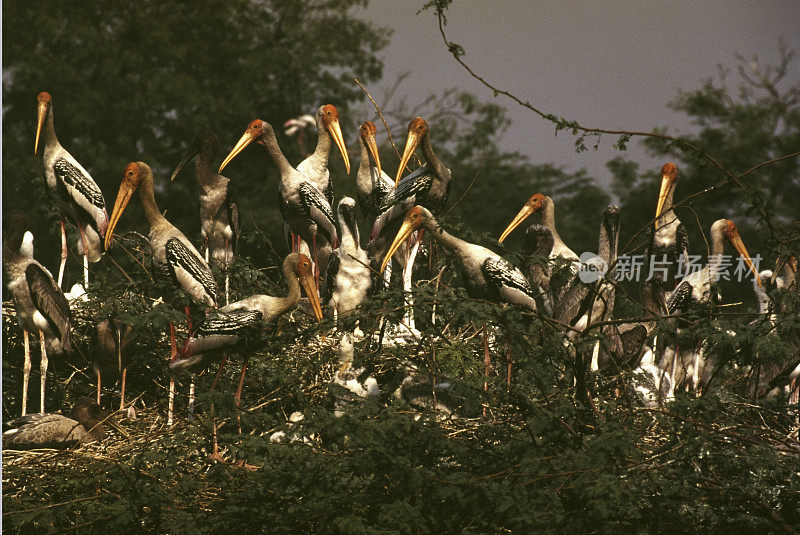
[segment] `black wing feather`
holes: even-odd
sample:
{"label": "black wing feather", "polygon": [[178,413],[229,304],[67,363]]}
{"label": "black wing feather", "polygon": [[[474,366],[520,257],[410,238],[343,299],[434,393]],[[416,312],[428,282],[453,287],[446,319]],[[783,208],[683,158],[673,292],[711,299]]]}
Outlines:
{"label": "black wing feather", "polygon": [[174,266],[179,266],[191,274],[193,278],[199,282],[207,294],[216,302],[218,293],[218,286],[209,269],[204,265],[204,261],[193,253],[179,238],[173,237],[168,240],[165,247],[166,251],[167,265],[172,276],[177,282],[177,278],[174,271]]}
{"label": "black wing feather", "polygon": [[64,351],[68,353],[72,351],[72,319],[68,301],[61,290],[49,274],[35,263],[30,263],[26,269],[25,274],[31,298],[36,307],[48,321],[54,331],[59,333],[60,340]]}
{"label": "black wing feather", "polygon": [[76,167],[64,158],[58,158],[54,165],[54,170],[57,180],[74,188],[92,204],[100,209],[105,209],[105,203],[101,191],[97,185],[87,177]]}

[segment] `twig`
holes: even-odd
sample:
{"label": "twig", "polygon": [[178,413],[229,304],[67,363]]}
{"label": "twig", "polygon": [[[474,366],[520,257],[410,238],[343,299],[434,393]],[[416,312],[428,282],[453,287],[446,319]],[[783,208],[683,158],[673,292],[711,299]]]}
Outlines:
{"label": "twig", "polygon": [[373,104],[376,110],[384,125],[388,135],[389,140],[393,147],[399,160],[401,158],[400,154],[394,141],[391,132],[385,119],[382,113],[380,108],[374,100],[370,94],[364,87],[356,77],[354,80],[361,89],[366,95]]}

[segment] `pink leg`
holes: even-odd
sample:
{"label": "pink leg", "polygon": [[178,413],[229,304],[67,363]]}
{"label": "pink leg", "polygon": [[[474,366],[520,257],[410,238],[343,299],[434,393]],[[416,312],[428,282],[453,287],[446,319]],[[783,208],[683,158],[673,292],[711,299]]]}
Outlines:
{"label": "pink leg", "polygon": [[314,262],[315,267],[314,268],[314,274],[317,293],[319,294],[319,286],[320,272],[318,260],[316,240],[316,236],[315,233],[312,237],[313,246]]}
{"label": "pink leg", "polygon": [[23,330],[24,340],[24,349],[25,353],[24,358],[24,369],[23,367],[24,374],[23,381],[22,404],[21,415],[25,416],[27,412],[27,403],[28,387],[31,368],[29,334],[27,330]]}
{"label": "pink leg", "polygon": [[241,394],[246,370],[248,366],[249,361],[249,357],[244,360],[244,361],[237,389],[235,396],[235,406],[237,410],[240,409]]}
{"label": "pink leg", "polygon": [[[169,426],[173,425],[174,406],[175,388],[175,380],[171,376],[169,389],[168,408],[167,425]],[[170,360],[171,362],[175,360],[177,356],[177,349],[175,337],[175,329],[174,324],[170,321],[170,337],[171,349]]]}
{"label": "pink leg", "polygon": [[124,410],[125,400],[126,380],[126,376],[127,368],[123,368],[121,378],[121,391],[120,410]]}
{"label": "pink leg", "polygon": [[101,376],[98,370],[97,373],[97,382],[96,401],[98,405],[100,405],[101,397]]}
{"label": "pink leg", "polygon": [[226,364],[228,359],[228,355],[224,355],[221,362],[217,372],[212,382],[210,389],[213,391],[221,374],[222,370]]}
{"label": "pink leg", "polygon": [[89,286],[88,261],[88,242],[87,242],[84,230],[79,221],[78,226],[83,246],[83,253],[84,283],[84,287],[87,291]]}

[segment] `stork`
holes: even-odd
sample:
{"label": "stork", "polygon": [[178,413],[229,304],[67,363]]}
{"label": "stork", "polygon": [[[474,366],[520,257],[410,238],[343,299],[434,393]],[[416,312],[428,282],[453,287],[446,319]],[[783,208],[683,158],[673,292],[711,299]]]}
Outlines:
{"label": "stork", "polygon": [[658,262],[664,269],[652,269],[650,274],[653,278],[643,281],[645,286],[652,286],[653,297],[657,308],[649,311],[654,314],[662,314],[666,312],[664,306],[671,296],[675,285],[672,281],[677,280],[681,266],[688,267],[688,236],[686,228],[678,218],[673,209],[673,198],[678,175],[678,170],[674,163],[665,163],[661,170],[661,183],[655,217],[655,225],[654,229],[647,227],[647,233],[645,255],[649,266],[654,262]]}
{"label": "stork", "polygon": [[[378,208],[370,238],[371,242],[370,251],[377,261],[385,261],[385,242],[387,238],[395,235],[406,212],[416,204],[434,212],[442,210],[446,203],[451,183],[451,172],[439,159],[431,146],[428,123],[418,116],[409,123],[407,140],[395,180],[395,188],[384,197]],[[413,303],[410,291],[413,266],[422,236],[419,232],[413,241],[408,245],[402,262],[404,291],[407,300],[405,324],[412,334],[416,333],[413,314]],[[420,146],[426,164],[401,180],[401,176],[416,148]]]}
{"label": "stork", "polygon": [[114,314],[96,325],[95,348],[93,365],[97,378],[97,404],[100,405],[102,383],[113,384],[119,376],[121,388],[119,410],[123,410],[125,405],[126,380],[129,355],[133,343],[132,326],[124,322]]}
{"label": "stork", "polygon": [[13,300],[18,322],[23,332],[24,352],[24,369],[22,400],[22,417],[27,413],[27,393],[31,367],[29,333],[38,333],[41,353],[40,377],[40,411],[44,413],[46,376],[49,357],[71,352],[73,348],[72,333],[72,318],[68,301],[48,270],[34,259],[19,252],[20,243],[27,224],[27,217],[22,211],[14,211],[3,225],[3,265],[9,280],[8,286]]}
{"label": "stork", "polygon": [[196,157],[195,164],[195,177],[197,184],[202,237],[205,245],[205,260],[225,271],[226,275],[226,298],[228,293],[228,269],[233,260],[241,232],[238,206],[232,197],[232,188],[230,180],[215,171],[213,162],[219,150],[219,141],[216,135],[208,130],[202,130],[194,140],[187,153],[171,175],[171,182],[177,176],[185,164]]}
{"label": "stork", "polygon": [[64,270],[68,253],[64,218],[66,217],[80,232],[78,247],[79,254],[83,256],[84,285],[88,290],[88,262],[98,262],[103,252],[102,239],[106,234],[109,220],[102,192],[86,170],[77,161],[73,156],[62,147],[56,136],[54,128],[52,97],[48,92],[41,92],[38,96],[38,111],[35,150],[37,154],[40,135],[44,133],[43,163],[48,194],[60,214],[62,246],[61,262],[58,277],[58,287],[62,284]]}
{"label": "stork", "polygon": [[551,267],[549,263],[549,257],[554,245],[554,239],[552,231],[544,225],[531,225],[526,229],[523,250],[528,266],[528,279],[532,287],[542,295],[541,302],[537,300],[537,307],[541,310],[552,313],[553,298],[550,289]]}
{"label": "stork", "polygon": [[219,172],[247,146],[254,141],[265,146],[269,152],[280,173],[279,191],[281,199],[281,211],[291,231],[308,243],[312,243],[317,281],[320,270],[327,266],[329,251],[326,246],[330,244],[333,249],[338,245],[338,236],[332,207],[324,195],[307,177],[291,166],[279,147],[273,128],[268,122],[257,119],[249,124],[245,132],[220,166]]}
{"label": "stork", "polygon": [[[150,227],[149,240],[155,269],[160,276],[182,290],[196,303],[211,307],[217,307],[218,287],[210,268],[201,255],[183,233],[170,223],[166,219],[159,210],[154,197],[154,180],[151,168],[145,162],[131,162],[127,166],[118,192],[105,241],[106,250],[111,246],[114,230],[121,216],[135,191],[139,189],[141,202]],[[168,425],[172,425],[173,417],[175,383],[171,379],[169,396]],[[172,347],[170,361],[174,360],[177,354],[174,325],[170,321],[170,335]]]}
{"label": "stork", "polygon": [[250,358],[250,350],[262,343],[267,325],[274,322],[281,316],[297,307],[301,296],[301,285],[306,292],[317,320],[321,320],[322,316],[321,306],[314,283],[311,261],[305,255],[298,253],[290,253],[285,259],[282,266],[289,290],[285,298],[266,295],[254,295],[215,310],[209,310],[205,318],[183,345],[178,358],[170,363],[170,369],[173,374],[178,374],[186,370],[198,371],[223,358],[222,352],[237,352],[244,355],[245,359],[235,396],[236,407],[239,407],[245,372]]}
{"label": "stork", "polygon": [[[485,299],[499,303],[508,303],[522,306],[535,311],[537,296],[520,270],[492,251],[482,246],[464,241],[446,232],[436,220],[431,212],[423,206],[414,206],[407,212],[402,225],[383,260],[380,271],[384,270],[391,257],[405,240],[416,230],[423,229],[428,230],[434,240],[455,254],[458,267],[469,295],[474,298]],[[485,371],[488,375],[490,363],[485,335]],[[509,382],[511,364],[509,360]]]}
{"label": "stork", "polygon": [[367,294],[371,286],[371,271],[369,267],[369,259],[366,252],[360,247],[359,230],[356,222],[355,211],[355,200],[349,197],[345,197],[338,202],[337,213],[341,235],[340,247],[334,250],[329,260],[325,280],[330,296],[330,304],[333,309],[335,319],[347,316],[366,300]]}
{"label": "stork", "polygon": [[99,405],[87,397],[81,397],[75,402],[71,414],[71,418],[58,414],[40,413],[34,413],[12,421],[6,424],[7,430],[3,432],[3,449],[62,448],[68,448],[80,444],[95,442],[101,440],[105,437],[104,423],[109,425],[127,437],[128,433],[117,424],[112,418],[105,415]]}
{"label": "stork", "polygon": [[318,134],[317,144],[314,152],[297,165],[297,171],[305,175],[311,183],[315,185],[325,196],[332,207],[334,203],[332,185],[328,164],[331,147],[331,140],[333,140],[340,152],[348,175],[350,171],[350,165],[349,158],[340,127],[338,110],[331,103],[320,107],[317,112],[315,118]]}
{"label": "stork", "polygon": [[[719,280],[725,241],[730,242],[741,256],[754,275],[757,285],[762,287],[762,281],[733,222],[726,219],[720,219],[713,224],[710,231],[711,245],[709,263],[701,269],[685,276],[675,289],[667,303],[667,310],[669,314],[687,311],[693,301],[705,303],[718,300],[719,295],[712,295],[711,285]],[[704,355],[702,340],[695,348],[679,348],[669,349],[662,358],[661,367],[671,367],[670,375],[677,386],[681,386],[687,375],[686,371],[691,370],[692,384],[684,386],[697,390],[698,386],[707,384],[711,377],[713,365],[707,365]]]}
{"label": "stork", "polygon": [[301,153],[304,157],[308,155],[307,151],[305,149],[305,138],[308,132],[316,126],[315,116],[306,114],[287,120],[284,124],[284,134],[288,137],[297,136],[297,143],[300,149]]}
{"label": "stork", "polygon": [[515,229],[533,213],[540,212],[542,216],[542,224],[552,232],[553,244],[549,256],[551,267],[550,289],[554,302],[560,299],[562,294],[578,274],[579,268],[579,258],[562,240],[556,228],[555,219],[555,209],[553,200],[548,196],[536,192],[528,200],[502,233],[498,241],[502,243],[514,229]]}

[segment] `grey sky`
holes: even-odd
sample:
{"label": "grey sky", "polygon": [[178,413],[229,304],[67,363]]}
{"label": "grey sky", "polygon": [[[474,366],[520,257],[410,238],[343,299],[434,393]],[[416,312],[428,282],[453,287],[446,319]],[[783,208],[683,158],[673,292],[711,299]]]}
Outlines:
{"label": "grey sky", "polygon": [[[718,76],[717,64],[733,68],[737,51],[748,58],[757,53],[763,64],[777,59],[779,38],[800,54],[800,1],[721,2],[643,2],[602,1],[594,2],[561,1],[529,2],[456,0],[448,12],[447,36],[466,50],[465,61],[482,76],[542,109],[589,126],[617,129],[649,130],[656,126],[666,126],[670,132],[687,131],[691,126],[683,116],[666,108],[680,89],[694,90],[707,78]],[[390,45],[383,54],[386,84],[391,83],[402,71],[412,73],[401,89],[408,95],[420,86],[422,96],[456,85],[488,100],[494,96],[452,59],[443,44],[432,12],[415,15],[424,1],[372,0],[362,16],[394,30]],[[554,162],[572,172],[583,167],[606,183],[610,176],[603,164],[617,153],[610,147],[616,139],[605,135],[600,150],[575,154],[573,136],[562,132],[555,138],[553,126],[501,96],[496,99],[510,110],[513,123],[502,140],[503,148],[527,154],[534,163]],[[658,168],[662,162],[647,158],[637,142],[629,145],[627,157]],[[800,57],[793,58],[791,76],[784,84],[796,82],[800,74]]]}

